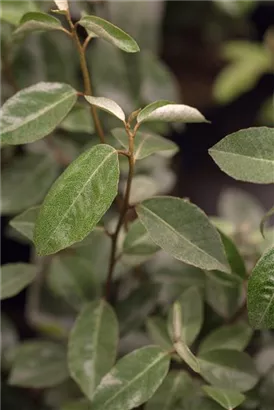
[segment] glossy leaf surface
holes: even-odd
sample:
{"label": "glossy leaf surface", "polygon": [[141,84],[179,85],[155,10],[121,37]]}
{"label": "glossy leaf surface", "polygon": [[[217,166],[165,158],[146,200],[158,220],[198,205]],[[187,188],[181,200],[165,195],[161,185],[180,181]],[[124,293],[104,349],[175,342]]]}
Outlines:
{"label": "glossy leaf surface", "polygon": [[1,109],[1,143],[4,145],[12,145],[29,143],[44,137],[52,132],[59,123],[64,119],[75,103],[77,98],[77,92],[69,85],[60,83],[40,82],[17,93],[4,103]]}
{"label": "glossy leaf surface", "polygon": [[22,290],[27,286],[34,280],[36,273],[37,269],[34,265],[23,263],[12,263],[10,264],[2,265],[1,270],[1,300],[14,296]]}

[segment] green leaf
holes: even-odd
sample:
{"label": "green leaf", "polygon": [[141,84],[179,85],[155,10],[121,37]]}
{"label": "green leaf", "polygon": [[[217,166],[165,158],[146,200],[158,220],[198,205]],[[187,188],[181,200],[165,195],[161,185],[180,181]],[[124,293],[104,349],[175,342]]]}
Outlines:
{"label": "green leaf", "polygon": [[23,235],[32,241],[33,239],[33,234],[35,222],[39,211],[39,207],[37,206],[29,209],[25,211],[11,220],[9,223],[11,226]]}
{"label": "green leaf", "polygon": [[89,304],[82,311],[78,317],[69,338],[68,353],[68,359],[69,369],[71,376],[80,387],[86,396],[90,399],[92,398],[96,387],[102,378],[111,368],[115,361],[118,338],[118,324],[115,313],[109,304],[103,300],[99,300]]}
{"label": "green leaf", "polygon": [[168,371],[170,362],[169,355],[156,346],[148,346],[134,351],[120,359],[108,374],[106,374],[97,388],[91,404],[92,410],[118,410],[125,409],[129,410],[139,406],[151,397],[162,383]]}
{"label": "green leaf", "polygon": [[83,16],[79,22],[88,32],[89,35],[92,34],[109,42],[124,51],[130,53],[134,53],[139,51],[139,47],[135,40],[121,29],[109,22],[99,17],[93,16]]}
{"label": "green leaf", "polygon": [[50,156],[35,154],[27,154],[20,158],[16,158],[2,171],[2,187],[1,208],[2,214],[12,214],[21,212],[27,208],[40,202],[44,197],[57,175],[58,170],[57,165]]}
{"label": "green leaf", "polygon": [[19,341],[19,336],[17,332],[16,328],[13,322],[5,314],[1,313],[1,366],[2,370],[9,370],[13,357],[17,345]]}
{"label": "green leaf", "polygon": [[152,103],[147,106],[141,110],[137,117],[137,122],[140,123],[151,121],[181,122],[190,123],[203,122],[207,122],[204,116],[196,109],[192,107],[185,105],[180,104],[176,104],[172,102],[164,100],[160,100]]}
{"label": "green leaf", "polygon": [[119,170],[118,155],[115,149],[110,146],[104,144],[100,144],[86,151],[75,160],[56,181],[47,195],[40,209],[36,222],[34,238],[38,253],[45,255],[54,253],[73,244],[82,240],[93,229],[110,206],[116,195],[117,191],[119,176]]}
{"label": "green leaf", "polygon": [[274,328],[274,247],[265,252],[261,258],[260,258],[252,272],[251,276],[248,282],[248,286],[247,301],[249,320],[252,326],[256,328]]}
{"label": "green leaf", "polygon": [[209,397],[210,397],[218,403],[223,407],[228,410],[232,410],[241,404],[245,400],[245,396],[241,393],[235,390],[231,389],[218,388],[210,386],[203,386],[203,389]]}
{"label": "green leaf", "polygon": [[60,21],[56,18],[48,14],[40,12],[30,12],[25,14],[20,21],[20,24],[13,34],[15,35],[20,34],[25,34],[30,33],[34,31],[41,31],[60,30],[64,30]]}
{"label": "green leaf", "polygon": [[209,151],[209,153],[220,168],[223,171],[233,178],[241,181],[265,184],[274,182],[274,129],[266,127],[252,127],[254,128],[244,129],[229,135],[213,146]]}
{"label": "green leaf", "polygon": [[81,399],[79,400],[77,400],[64,405],[65,406],[62,406],[60,410],[91,410],[90,400]]}
{"label": "green leaf", "polygon": [[146,328],[150,338],[152,342],[159,346],[163,349],[169,351],[173,350],[172,349],[172,344],[168,334],[166,325],[166,321],[160,317],[155,316],[149,317],[146,321]]}
{"label": "green leaf", "polygon": [[63,121],[59,124],[59,128],[60,128],[66,131],[77,133],[86,133],[90,134],[94,132],[94,126],[92,121],[92,117],[88,106],[80,105],[76,104],[69,113]]}
{"label": "green leaf", "polygon": [[232,273],[243,279],[246,279],[247,275],[246,269],[245,266],[244,261],[233,241],[227,236],[220,231],[219,231],[225,251],[227,259],[231,268]]}
{"label": "green leaf", "polygon": [[121,107],[114,101],[110,99],[102,97],[85,96],[85,98],[90,104],[95,106],[113,115],[120,120],[124,122],[125,120],[125,115]]}
{"label": "green leaf", "polygon": [[20,292],[33,281],[36,275],[36,266],[24,263],[14,263],[10,264],[2,265],[1,274],[1,300],[14,296]]}
{"label": "green leaf", "polygon": [[66,350],[64,346],[52,342],[42,341],[26,342],[18,349],[9,378],[9,384],[29,388],[42,388],[54,386],[61,383],[69,377],[66,364]]}
{"label": "green leaf", "polygon": [[[194,341],[199,333],[203,323],[203,301],[201,296],[201,292],[195,287],[191,287],[182,293],[182,294],[176,302],[180,304],[181,310],[181,339],[184,340],[187,345],[191,345]],[[168,320],[168,325],[170,337],[172,337],[172,330],[173,316],[171,308]]]}
{"label": "green leaf", "polygon": [[77,100],[77,92],[70,86],[66,84],[58,83],[41,82],[30,87],[24,89],[18,92],[8,100],[4,104],[1,109],[1,143],[4,145],[13,145],[29,143],[42,138],[51,133],[55,128],[65,117],[69,112]]}
{"label": "green leaf", "polygon": [[206,216],[198,207],[183,199],[168,197],[157,197],[155,198],[146,200],[137,206],[136,210],[139,217],[154,242],[166,252],[171,254],[175,258],[192,265],[206,269],[218,269],[222,271],[229,272],[229,268],[227,264],[219,235]]}
{"label": "green leaf", "polygon": [[155,306],[158,295],[159,290],[159,286],[154,284],[147,284],[137,288],[137,289],[130,293],[128,297],[117,304],[116,310],[119,321],[120,327],[120,332],[122,336],[126,334],[130,331],[138,327],[144,323],[145,319],[150,313]]}
{"label": "green leaf", "polygon": [[213,280],[212,278],[206,280],[206,301],[216,313],[222,317],[227,318],[227,319],[232,317],[242,305],[244,303],[243,292],[243,283],[230,282],[228,287],[228,282],[224,282],[222,277],[222,281],[218,281],[216,276]]}
{"label": "green leaf", "polygon": [[[174,143],[153,133],[147,133],[138,131],[134,139],[134,154],[136,160],[145,158],[157,152],[163,153],[167,156],[171,156],[175,154],[178,150],[178,146]],[[128,150],[128,137],[125,130],[121,128],[116,128],[111,131],[112,135],[116,138],[123,147]]]}
{"label": "green leaf", "polygon": [[137,218],[130,226],[125,238],[123,245],[123,256],[122,258],[125,263],[133,263],[133,261],[137,264],[142,263],[157,252],[159,248],[150,238],[148,233],[144,227]]}
{"label": "green leaf", "polygon": [[77,309],[81,308],[84,303],[92,300],[99,294],[98,281],[95,276],[92,268],[91,261],[82,258],[76,255],[65,254],[60,256],[56,256],[51,263],[47,278],[48,285],[53,293],[62,298],[69,304]]}
{"label": "green leaf", "polygon": [[261,221],[260,226],[260,230],[263,237],[264,237],[264,227],[267,220],[273,215],[274,215],[274,205],[264,216]]}
{"label": "green leaf", "polygon": [[13,25],[15,25],[19,24],[21,18],[25,13],[33,11],[38,11],[38,8],[36,4],[33,0],[16,1],[8,0],[1,0],[1,20],[2,20],[9,23]]}
{"label": "green leaf", "polygon": [[182,400],[182,399],[188,392],[188,391],[192,386],[192,382],[190,377],[188,373],[184,371],[171,371],[168,375],[163,382],[160,387],[146,405],[144,410],[174,410]]}
{"label": "green leaf", "polygon": [[54,0],[55,4],[57,5],[58,9],[62,11],[67,10],[69,9],[68,2],[68,0]]}
{"label": "green leaf", "polygon": [[217,387],[231,389],[243,392],[252,389],[258,381],[258,376],[252,359],[245,353],[234,350],[225,349],[223,350],[216,350],[207,352],[198,356],[201,368],[201,375],[206,381]]}
{"label": "green leaf", "polygon": [[235,324],[223,326],[212,331],[202,342],[199,349],[199,355],[213,350],[220,349],[230,349],[237,350],[241,351],[245,349],[249,342],[252,336],[252,330],[249,325],[244,322],[240,322]]}
{"label": "green leaf", "polygon": [[198,360],[193,354],[186,344],[182,341],[177,341],[173,345],[177,353],[180,357],[181,359],[185,361],[188,366],[195,372],[200,373],[200,365]]}

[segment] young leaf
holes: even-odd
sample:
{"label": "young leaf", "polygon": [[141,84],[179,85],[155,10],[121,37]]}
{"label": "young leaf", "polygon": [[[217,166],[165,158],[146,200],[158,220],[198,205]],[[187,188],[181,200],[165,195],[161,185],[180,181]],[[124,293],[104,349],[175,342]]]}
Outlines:
{"label": "young leaf", "polygon": [[77,93],[70,85],[59,83],[52,83],[40,82],[17,93],[4,103],[1,109],[1,143],[4,145],[12,145],[29,143],[42,138],[51,133],[55,128],[65,117],[69,112],[77,100]]}
{"label": "young leaf", "polygon": [[219,235],[206,216],[198,207],[182,199],[170,197],[154,197],[156,198],[146,200],[137,206],[136,210],[141,222],[143,223],[153,241],[165,251],[174,257],[189,264],[206,269],[218,269],[225,272],[230,272],[225,256]]}
{"label": "young leaf", "polygon": [[184,360],[189,367],[195,372],[200,373],[200,365],[199,361],[193,354],[186,344],[182,340],[174,343],[174,347],[177,353],[180,357],[180,358]]}
{"label": "young leaf", "polygon": [[86,151],[75,160],[56,181],[47,195],[40,209],[36,222],[34,236],[34,240],[39,254],[47,255],[58,251],[82,240],[93,229],[110,206],[117,193],[119,174],[119,170],[118,155],[115,149],[108,145],[100,144]]}
{"label": "young leaf", "polygon": [[264,227],[267,220],[268,219],[273,215],[274,215],[274,205],[264,216],[261,221],[260,226],[260,230],[263,237],[264,237]]}
{"label": "young leaf", "polygon": [[39,207],[37,206],[29,209],[25,211],[11,220],[9,223],[11,226],[23,235],[32,241],[33,239],[33,234],[35,222],[39,211]]}
{"label": "young leaf", "polygon": [[20,21],[20,26],[15,30],[14,35],[21,34],[25,34],[30,33],[34,31],[43,31],[60,30],[64,30],[60,21],[56,18],[48,14],[40,12],[29,12],[24,15]]}
{"label": "young leaf", "polygon": [[78,317],[70,335],[68,349],[68,363],[71,376],[80,387],[86,396],[90,399],[92,398],[96,387],[100,382],[102,378],[111,368],[115,361],[118,338],[118,324],[115,313],[109,304],[102,300],[89,303],[82,311]]}
{"label": "young leaf", "polygon": [[[201,292],[197,288],[191,287],[182,293],[182,294],[176,302],[180,304],[181,314],[181,332],[180,339],[184,340],[187,345],[191,345],[197,336],[200,330],[203,323],[203,301],[201,297]],[[173,318],[172,311],[171,309],[168,320],[168,325],[170,337],[172,337],[172,328]]]}
{"label": "young leaf", "polygon": [[[167,156],[171,156],[175,154],[178,150],[178,146],[174,143],[162,137],[152,133],[147,133],[138,131],[134,139],[134,155],[136,160],[145,158],[157,152],[163,153]],[[128,137],[125,130],[122,128],[116,128],[111,131],[112,134],[119,142],[125,149],[128,149]]]}
{"label": "young leaf", "polygon": [[29,207],[37,204],[42,200],[56,177],[58,173],[58,169],[57,165],[50,156],[35,154],[27,154],[20,158],[16,158],[2,171],[2,187],[1,210],[2,214],[13,214],[21,212]]}
{"label": "young leaf", "polygon": [[158,409],[167,410],[174,410],[180,402],[182,402],[183,397],[188,393],[188,391],[192,386],[192,382],[190,377],[188,373],[184,371],[171,371],[165,379],[160,387],[148,402],[145,407],[145,410],[160,410]]}
{"label": "young leaf", "polygon": [[113,115],[119,119],[124,122],[125,120],[125,115],[123,111],[119,105],[114,101],[110,99],[102,97],[85,96],[85,98],[90,104],[95,106]]}
{"label": "young leaf", "polygon": [[34,342],[25,342],[17,351],[9,379],[9,384],[29,388],[44,388],[54,386],[61,383],[69,377],[66,362],[66,350],[64,346],[52,342],[42,341],[36,341]]}
{"label": "young leaf", "polygon": [[57,6],[59,10],[64,11],[62,10],[67,10],[69,9],[68,4],[68,0],[54,0],[54,1]]}
{"label": "young leaf", "polygon": [[151,397],[162,383],[168,371],[170,361],[169,354],[163,351],[159,347],[153,346],[148,346],[134,351],[120,359],[108,374],[105,375],[95,392],[91,405],[93,410],[118,410],[125,409],[129,410],[139,406]]}
{"label": "young leaf", "polygon": [[210,149],[209,153],[220,168],[223,171],[235,179],[248,182],[265,184],[274,182],[274,129],[265,127],[253,127],[255,128],[244,129],[227,136]]}
{"label": "young leaf", "polygon": [[123,245],[123,261],[130,264],[134,262],[138,264],[143,262],[157,252],[159,248],[150,238],[148,233],[144,227],[137,218],[130,226],[125,238]]}
{"label": "young leaf", "polygon": [[4,299],[9,298],[15,295],[20,292],[34,280],[36,273],[36,268],[34,265],[23,263],[15,263],[11,264],[7,264],[2,266],[1,273],[1,300]]}
{"label": "young leaf", "polygon": [[248,286],[247,301],[249,320],[252,326],[256,328],[274,328],[274,247],[265,252],[258,262],[253,270],[250,278],[248,282]]}
{"label": "young leaf", "polygon": [[167,331],[166,324],[165,320],[160,317],[154,316],[152,316],[146,320],[146,328],[152,342],[161,347],[162,349],[171,351],[172,349],[172,344]]}
{"label": "young leaf", "polygon": [[228,410],[232,410],[236,408],[238,406],[245,400],[245,396],[241,393],[240,394],[237,390],[231,389],[226,389],[209,386],[206,385],[202,387],[206,394],[223,407]]}
{"label": "young leaf", "polygon": [[186,105],[178,104],[164,100],[160,100],[152,103],[147,106],[141,110],[137,117],[137,122],[140,123],[151,121],[179,122],[192,123],[207,122],[204,116],[196,109],[192,107]]}
{"label": "young leaf", "polygon": [[249,342],[252,336],[252,330],[249,325],[243,322],[240,322],[235,324],[222,326],[211,332],[202,342],[199,349],[199,355],[213,350],[220,349],[228,349],[237,350],[241,351],[245,349]]}
{"label": "young leaf", "polygon": [[121,29],[109,22],[99,17],[93,16],[83,16],[79,22],[88,32],[90,34],[92,34],[109,42],[124,51],[130,53],[134,53],[139,51],[139,47],[135,40]]}
{"label": "young leaf", "polygon": [[227,349],[222,350],[216,350],[207,352],[198,356],[201,368],[201,375],[206,381],[217,387],[231,389],[243,392],[252,389],[258,381],[258,376],[253,361],[246,353]]}

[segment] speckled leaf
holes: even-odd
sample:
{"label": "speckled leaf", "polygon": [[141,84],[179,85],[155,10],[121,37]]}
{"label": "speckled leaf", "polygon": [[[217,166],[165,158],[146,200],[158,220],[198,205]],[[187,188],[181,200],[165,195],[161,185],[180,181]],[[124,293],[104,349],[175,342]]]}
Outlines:
{"label": "speckled leaf", "polygon": [[201,374],[206,381],[217,387],[232,389],[243,392],[252,389],[258,381],[258,376],[253,361],[246,353],[227,349],[222,350],[216,350],[207,352],[203,354],[199,355],[199,359],[201,367]]}
{"label": "speckled leaf", "polygon": [[102,97],[85,96],[85,98],[90,104],[95,106],[113,115],[120,120],[124,122],[125,120],[125,115],[121,107],[114,101],[110,99]]}
{"label": "speckled leaf", "polygon": [[103,300],[89,303],[82,311],[78,317],[69,337],[68,357],[69,369],[71,376],[80,387],[86,396],[91,399],[97,386],[102,378],[111,368],[115,361],[118,338],[118,323],[114,312],[109,304]]}
{"label": "speckled leaf", "polygon": [[[181,339],[184,340],[187,345],[191,345],[199,333],[200,330],[203,323],[203,301],[201,296],[201,292],[195,287],[191,287],[182,293],[180,297],[177,300],[181,307],[181,330]],[[168,322],[168,326],[170,337],[172,337],[172,327],[173,319],[172,308],[169,313]]]}
{"label": "speckled leaf", "polygon": [[210,149],[209,153],[220,168],[223,171],[235,179],[248,182],[265,184],[274,182],[274,129],[265,127],[253,127],[255,128],[244,129],[227,136]]}
{"label": "speckled leaf", "polygon": [[9,224],[15,229],[23,235],[32,241],[33,239],[33,234],[35,222],[39,211],[39,207],[37,206],[29,209],[25,211],[11,220]]}
{"label": "speckled leaf", "polygon": [[[175,143],[153,133],[142,132],[138,131],[134,139],[134,152],[136,160],[145,158],[157,152],[163,153],[167,156],[172,156],[177,152],[179,148]],[[113,135],[125,149],[128,149],[128,137],[125,130],[122,128],[116,128],[111,131]]]}
{"label": "speckled leaf", "polygon": [[77,97],[77,93],[70,85],[59,83],[52,83],[40,82],[17,93],[4,103],[1,109],[1,143],[4,145],[15,145],[28,143],[42,138],[51,133],[55,128],[64,118],[75,104]]}
{"label": "speckled leaf", "polygon": [[231,389],[227,389],[219,388],[211,386],[203,386],[203,389],[208,396],[218,403],[223,407],[228,410],[232,410],[239,406],[240,404],[244,402],[245,398],[245,397],[241,392],[240,394],[237,390]]}
{"label": "speckled leaf", "polygon": [[192,107],[185,105],[180,104],[176,104],[172,102],[164,100],[160,100],[152,103],[147,106],[141,110],[137,117],[138,123],[141,123],[151,121],[179,122],[188,123],[192,123],[207,122],[204,116],[196,109]]}
{"label": "speckled leaf", "polygon": [[171,371],[168,375],[163,382],[160,387],[148,402],[145,407],[145,410],[174,410],[182,401],[182,400],[192,386],[192,382],[190,377],[188,373],[184,371]]}
{"label": "speckled leaf", "polygon": [[10,264],[2,265],[1,270],[1,300],[14,296],[21,291],[33,281],[35,277],[36,273],[36,268],[34,265],[23,263],[14,263]]}
{"label": "speckled leaf", "polygon": [[237,323],[220,327],[208,334],[208,335],[202,342],[199,349],[199,353],[202,354],[212,350],[221,349],[231,349],[240,351],[245,349],[249,342],[252,336],[252,330],[248,324],[244,322]]}
{"label": "speckled leaf", "polygon": [[2,179],[1,196],[1,210],[2,214],[13,214],[21,212],[27,208],[37,204],[42,200],[56,177],[58,173],[58,169],[57,165],[50,156],[35,154],[27,154],[20,158],[16,158],[3,170],[1,178]]}
{"label": "speckled leaf", "polygon": [[250,278],[248,282],[248,289],[247,302],[249,319],[252,326],[256,328],[274,328],[274,248],[267,251],[260,259],[253,270]]}
{"label": "speckled leaf", "polygon": [[153,241],[165,251],[174,257],[189,264],[205,269],[218,269],[225,272],[230,272],[219,235],[205,214],[196,206],[188,201],[182,199],[170,197],[157,197],[147,200],[138,205],[136,209],[138,215]]}
{"label": "speckled leaf", "polygon": [[34,236],[34,240],[38,253],[45,255],[54,253],[73,244],[82,240],[93,229],[110,206],[117,193],[119,174],[119,170],[118,155],[115,149],[108,145],[100,144],[86,151],[75,160],[56,181],[47,195],[40,209],[36,222]]}
{"label": "speckled leaf", "polygon": [[20,21],[20,24],[13,34],[15,35],[20,34],[25,34],[30,33],[34,31],[43,31],[60,30],[64,30],[61,24],[60,20],[48,14],[40,12],[29,12],[24,15]]}
{"label": "speckled leaf", "polygon": [[121,29],[109,22],[99,17],[95,16],[83,16],[79,22],[87,31],[89,35],[92,34],[107,41],[126,52],[130,53],[134,53],[139,51],[139,47],[135,40]]}
{"label": "speckled leaf", "polygon": [[17,351],[9,379],[9,384],[29,388],[42,388],[54,386],[61,383],[69,377],[66,362],[66,347],[52,342],[42,341],[36,341],[34,342],[26,342]]}
{"label": "speckled leaf", "polygon": [[168,371],[170,360],[169,355],[158,347],[154,346],[148,346],[134,351],[120,359],[108,374],[106,374],[97,388],[91,404],[92,410],[118,410],[125,409],[129,410],[139,406],[151,397],[162,383]]}

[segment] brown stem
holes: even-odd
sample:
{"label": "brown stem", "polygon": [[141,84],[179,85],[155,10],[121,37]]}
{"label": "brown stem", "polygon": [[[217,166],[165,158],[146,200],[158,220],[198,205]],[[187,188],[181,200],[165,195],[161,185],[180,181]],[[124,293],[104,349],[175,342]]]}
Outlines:
{"label": "brown stem", "polygon": [[112,236],[112,243],[110,260],[107,280],[106,283],[105,296],[108,301],[111,295],[111,288],[112,278],[115,266],[117,261],[116,254],[117,243],[119,234],[124,222],[129,206],[129,202],[132,182],[134,171],[135,160],[134,153],[134,140],[135,134],[130,132],[129,128],[126,126],[127,131],[129,139],[129,148],[128,155],[129,169],[126,188],[126,192],[124,198],[123,204],[118,222],[114,233]]}
{"label": "brown stem", "polygon": [[[67,19],[71,29],[71,33],[76,45],[79,54],[81,70],[83,75],[85,94],[92,96],[92,87],[85,54],[85,49],[82,45],[79,39],[77,32],[77,25],[73,25],[69,12],[67,12]],[[97,111],[95,106],[91,105],[91,112],[96,130],[100,139],[101,143],[105,143],[105,138],[103,130],[98,116]]]}

